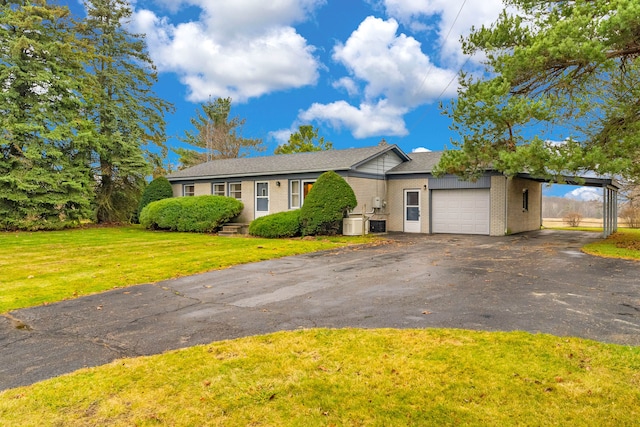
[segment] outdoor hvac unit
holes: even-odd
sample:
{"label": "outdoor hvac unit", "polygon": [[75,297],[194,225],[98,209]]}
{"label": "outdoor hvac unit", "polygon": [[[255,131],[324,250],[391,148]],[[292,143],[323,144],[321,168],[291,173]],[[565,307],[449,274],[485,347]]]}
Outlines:
{"label": "outdoor hvac unit", "polygon": [[369,231],[373,233],[385,233],[386,231],[386,220],[370,220],[369,223]]}
{"label": "outdoor hvac unit", "polygon": [[[363,218],[359,217],[351,217],[349,218],[343,218],[343,235],[350,236],[363,235]],[[365,234],[368,234],[369,228],[368,220],[366,220],[364,230]]]}

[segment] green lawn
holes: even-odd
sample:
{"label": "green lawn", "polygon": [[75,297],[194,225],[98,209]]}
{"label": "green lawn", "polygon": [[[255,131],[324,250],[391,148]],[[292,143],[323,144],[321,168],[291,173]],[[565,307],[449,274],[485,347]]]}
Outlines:
{"label": "green lawn", "polygon": [[531,334],[522,332],[496,333],[453,330],[334,330],[318,329],[274,334],[215,343],[150,357],[118,360],[110,364],[0,393],[0,418],[7,426],[250,426],[335,426],[556,425],[635,426],[640,418],[640,348],[601,344],[586,340]]}
{"label": "green lawn", "polygon": [[582,250],[586,253],[599,256],[606,257],[640,260],[640,229],[619,228],[617,232],[610,236],[606,239],[586,245]]}
{"label": "green lawn", "polygon": [[55,232],[33,232],[0,233],[0,313],[20,308],[49,303],[123,286],[153,282],[226,267],[233,265],[334,248],[350,244],[376,241],[371,237],[344,237],[309,239],[283,239],[227,238],[204,234],[157,232],[147,231],[139,227],[124,227],[100,228],[99,227]]}

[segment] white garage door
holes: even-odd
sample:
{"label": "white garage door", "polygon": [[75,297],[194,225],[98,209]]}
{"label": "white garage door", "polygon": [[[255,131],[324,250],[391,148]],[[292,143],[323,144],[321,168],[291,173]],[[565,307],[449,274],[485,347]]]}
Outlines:
{"label": "white garage door", "polygon": [[488,235],[490,232],[490,193],[489,189],[462,189],[458,190],[432,190],[432,214],[431,221],[433,233],[472,234],[479,234]]}

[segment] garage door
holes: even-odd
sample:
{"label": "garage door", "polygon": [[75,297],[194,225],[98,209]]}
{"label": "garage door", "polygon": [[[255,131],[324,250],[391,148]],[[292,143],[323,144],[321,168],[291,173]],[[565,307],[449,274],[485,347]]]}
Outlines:
{"label": "garage door", "polygon": [[490,193],[489,189],[461,189],[457,190],[432,190],[431,224],[433,233],[474,234],[479,234],[488,235],[490,232]]}

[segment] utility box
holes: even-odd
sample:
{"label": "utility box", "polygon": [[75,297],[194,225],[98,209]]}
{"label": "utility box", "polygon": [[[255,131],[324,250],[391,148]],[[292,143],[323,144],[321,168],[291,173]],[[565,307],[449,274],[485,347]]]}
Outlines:
{"label": "utility box", "polygon": [[[348,218],[343,218],[343,235],[350,236],[363,235],[363,218],[359,217],[352,217]],[[364,229],[364,234],[368,234],[369,228],[368,220],[366,219]]]}
{"label": "utility box", "polygon": [[372,208],[376,208],[378,209],[382,208],[382,202],[381,197],[377,197],[377,196],[372,198]]}

